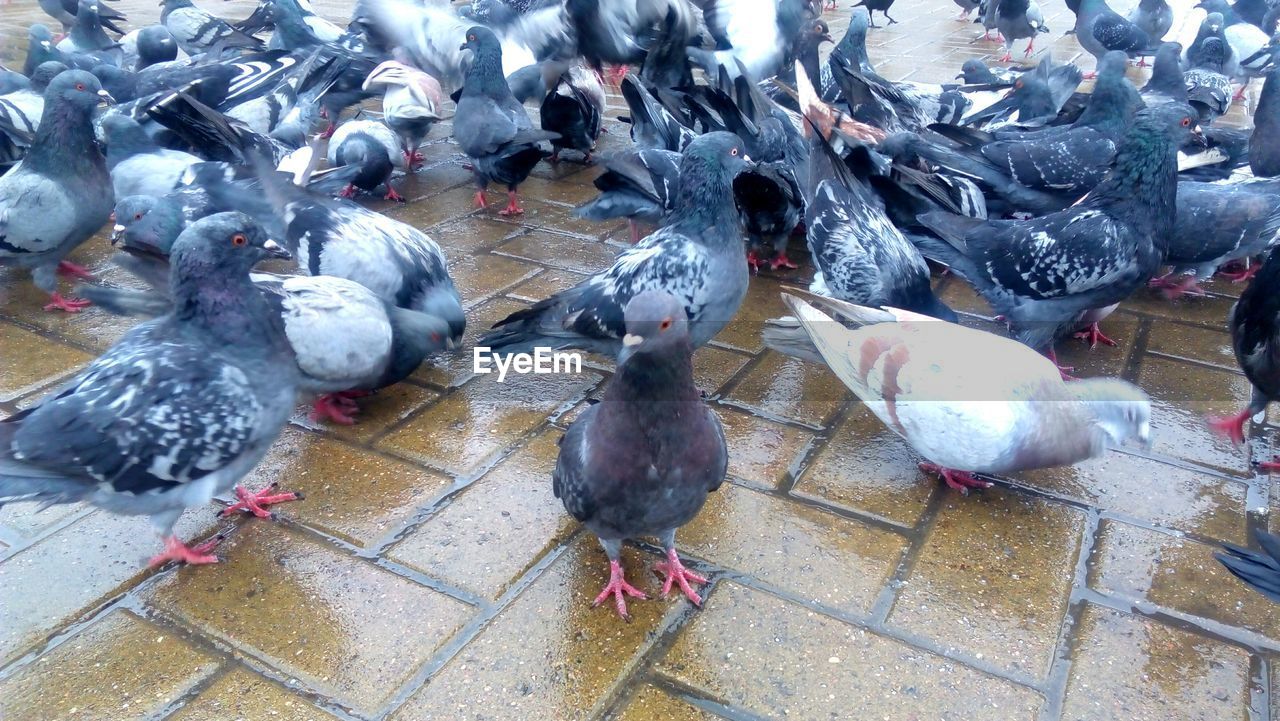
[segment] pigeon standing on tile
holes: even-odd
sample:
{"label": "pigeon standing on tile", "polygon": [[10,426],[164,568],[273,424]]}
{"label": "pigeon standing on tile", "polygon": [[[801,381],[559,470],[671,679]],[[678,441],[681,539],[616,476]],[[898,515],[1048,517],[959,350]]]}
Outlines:
{"label": "pigeon standing on tile", "polygon": [[633,244],[640,240],[636,222],[641,221],[654,226],[659,226],[675,206],[679,180],[680,153],[662,149],[646,148],[630,148],[603,156],[599,163],[605,170],[592,183],[601,192],[598,197],[578,207],[574,213],[575,217],[598,221],[627,218]]}
{"label": "pigeon standing on tile", "polygon": [[544,147],[545,142],[560,136],[556,133],[535,129],[525,108],[513,96],[502,71],[502,47],[493,32],[480,25],[468,30],[464,47],[473,51],[473,60],[466,74],[453,123],[453,138],[472,162],[476,186],[475,203],[477,207],[487,207],[484,192],[491,181],[506,185],[509,202],[500,215],[516,215],[524,213],[518,203],[517,186],[526,179],[536,164],[551,153]]}
{"label": "pigeon standing on tile", "polygon": [[354,197],[356,189],[372,192],[381,185],[387,187],[384,199],[400,202],[406,201],[390,184],[391,175],[396,168],[406,169],[408,157],[398,136],[384,122],[367,119],[349,121],[340,125],[328,142],[327,160],[331,167],[358,166],[360,170],[343,192],[343,197]]}
{"label": "pigeon standing on tile", "polygon": [[953,0],[960,9],[959,13],[956,18],[956,22],[968,22],[970,16],[974,10],[979,8],[981,4],[978,0]]}
{"label": "pigeon standing on tile", "polygon": [[598,404],[589,406],[564,434],[553,476],[553,490],[568,512],[597,536],[609,559],[609,581],[593,603],[597,606],[612,597],[619,616],[629,620],[625,597],[647,598],[643,592],[627,583],[620,559],[623,540],[656,535],[667,557],[654,568],[665,577],[663,596],[676,585],[692,603],[700,607],[702,599],[692,585],[706,583],[706,579],[683,566],[675,547],[675,532],[694,518],[708,497],[725,479],[728,457],[725,435],[717,415],[705,405],[694,382],[691,356],[694,349],[682,301],[664,291],[650,290],[631,298],[624,310],[625,333],[615,373]]}
{"label": "pigeon standing on tile", "polygon": [[439,82],[429,74],[396,60],[389,60],[377,66],[364,82],[362,87],[366,90],[377,87],[384,87],[382,103],[385,123],[399,136],[404,147],[406,166],[411,170],[424,160],[418,149],[436,122],[440,120],[439,112],[444,99],[443,92]]}
{"label": "pigeon standing on tile", "polygon": [[604,90],[599,78],[594,71],[581,65],[574,65],[546,83],[548,91],[540,107],[540,124],[543,130],[557,133],[559,137],[552,139],[553,152],[550,158],[551,162],[558,162],[560,150],[573,150],[584,153],[584,163],[590,163],[595,146],[601,132],[605,100]]}
{"label": "pigeon standing on tile", "polygon": [[1156,53],[1152,68],[1151,76],[1140,92],[1145,104],[1150,105],[1173,102],[1188,103],[1186,86],[1181,61],[1182,48],[1178,42],[1162,43]]}
{"label": "pigeon standing on tile", "polygon": [[893,4],[895,0],[860,0],[851,7],[866,7],[869,13],[870,25],[871,28],[879,27],[874,24],[873,16],[874,12],[878,11],[882,12],[890,25],[898,22],[889,15],[888,11]]}
{"label": "pigeon standing on tile", "polygon": [[[119,46],[104,31],[99,14],[99,6],[96,0],[80,0],[75,22],[69,34],[55,45],[59,51],[70,53],[89,53],[114,49]],[[113,54],[117,57],[122,54],[116,49]]]}
{"label": "pigeon standing on tile", "polygon": [[[189,548],[173,535],[173,525],[185,509],[206,503],[216,494],[229,490],[257,465],[277,437],[294,406],[297,382],[285,337],[268,304],[249,279],[250,268],[265,257],[286,254],[244,214],[225,213],[203,219],[184,232],[174,245],[171,290],[175,305],[173,313],[137,326],[69,383],[36,406],[0,421],[0,501],[37,500],[46,503],[87,502],[118,514],[148,515],[165,542],[165,551],[151,560],[153,566],[172,560],[196,564],[217,562],[209,544]],[[270,516],[263,506],[297,497],[292,494],[252,493],[236,485],[239,502],[223,512],[245,509],[259,516]]]}
{"label": "pigeon standing on tile", "polygon": [[770,321],[765,331],[765,344],[786,353],[810,356],[792,351],[804,341],[815,347],[822,360],[878,418],[927,460],[919,468],[940,475],[948,486],[962,492],[991,485],[974,474],[1000,474],[1079,463],[1132,440],[1150,445],[1150,401],[1140,389],[1119,379],[1088,379],[1065,383],[1053,363],[1023,345],[995,334],[894,309],[874,309],[817,297],[812,304],[784,293],[782,297],[795,317]]}
{"label": "pigeon standing on tile", "polygon": [[1254,534],[1261,550],[1257,551],[1227,543],[1222,544],[1226,553],[1218,553],[1214,556],[1231,573],[1256,591],[1276,603],[1280,603],[1280,537],[1257,528]]}
{"label": "pigeon standing on tile", "polygon": [[1110,51],[1122,51],[1131,58],[1151,54],[1153,46],[1159,43],[1159,39],[1153,40],[1140,28],[1111,9],[1105,0],[1078,0],[1078,7],[1072,8],[1076,14],[1075,31],[1079,44],[1099,61]]}
{"label": "pigeon standing on tile", "polygon": [[1045,24],[1043,14],[1039,5],[1035,0],[992,0],[997,2],[996,19],[997,27],[1004,39],[1005,54],[998,62],[1012,62],[1012,47],[1015,40],[1028,39],[1028,43],[1023,56],[1028,58],[1034,51],[1034,44],[1037,34],[1048,33],[1049,29]]}
{"label": "pigeon standing on tile", "polygon": [[1231,49],[1233,59],[1224,72],[1242,85],[1234,98],[1242,99],[1249,80],[1263,72],[1270,59],[1269,54],[1261,52],[1269,43],[1270,37],[1257,26],[1243,20],[1225,0],[1202,0],[1195,6],[1209,13],[1219,13],[1223,17],[1225,26],[1223,33]]}
{"label": "pigeon standing on tile", "polygon": [[1172,9],[1165,0],[1140,0],[1138,5],[1129,13],[1128,20],[1140,29],[1145,32],[1153,43],[1161,42],[1171,29],[1174,17]]}
{"label": "pigeon standing on tile", "polygon": [[1249,163],[1254,176],[1271,177],[1280,175],[1280,65],[1267,73],[1253,118],[1254,127],[1249,142]]}
{"label": "pigeon standing on tile", "polygon": [[[1280,251],[1272,249],[1256,274],[1231,310],[1228,319],[1236,359],[1252,388],[1251,400],[1244,410],[1233,416],[1209,419],[1211,429],[1230,437],[1236,444],[1244,442],[1244,425],[1251,417],[1260,420],[1270,402],[1280,399]],[[1266,471],[1280,469],[1280,459],[1259,465]]]}
{"label": "pigeon standing on tile", "polygon": [[746,293],[749,276],[745,257],[743,226],[733,198],[733,179],[749,167],[741,140],[728,132],[711,132],[692,142],[681,159],[679,189],[668,223],[634,247],[622,252],[609,268],[579,284],[500,321],[477,343],[501,354],[531,352],[537,347],[564,349],[578,348],[613,356],[619,352],[626,330],[622,311],[633,298],[647,290],[663,290],[676,296],[685,306],[694,347],[700,347],[722,330],[736,313]]}
{"label": "pigeon standing on tile", "polygon": [[87,270],[65,261],[64,257],[103,226],[109,216],[113,202],[111,180],[104,159],[95,142],[92,118],[95,108],[109,98],[94,76],[84,71],[68,70],[55,77],[48,86],[40,126],[22,164],[0,178],[0,264],[29,268],[38,287],[51,294],[51,301],[44,309],[77,312],[88,304],[82,301],[62,297],[57,290],[57,272],[87,277]]}
{"label": "pigeon standing on tile", "polygon": [[1200,112],[1201,123],[1208,124],[1229,110],[1231,99],[1231,80],[1227,75],[1232,59],[1230,46],[1225,38],[1223,18],[1219,13],[1210,13],[1203,21],[1197,37],[1187,50],[1185,56],[1188,66],[1184,74],[1184,83],[1188,102]]}

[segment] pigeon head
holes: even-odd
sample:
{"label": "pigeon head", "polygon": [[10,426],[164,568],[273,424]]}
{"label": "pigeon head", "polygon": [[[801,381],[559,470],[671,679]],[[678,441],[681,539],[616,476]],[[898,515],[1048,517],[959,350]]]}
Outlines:
{"label": "pigeon head", "polygon": [[474,26],[466,31],[466,41],[459,50],[471,50],[471,61],[464,78],[463,95],[483,94],[495,98],[510,94],[510,90],[502,70],[502,47],[497,37],[488,28],[481,26]]}
{"label": "pigeon head", "polygon": [[722,131],[717,131],[705,134],[693,140],[684,150],[681,164],[682,176],[686,167],[703,175],[717,175],[731,179],[749,168],[750,159],[746,154],[745,143],[735,134]]}
{"label": "pigeon head", "polygon": [[869,24],[869,15],[864,7],[857,7],[851,14],[848,27],[845,34],[833,51],[832,55],[839,54],[864,71],[872,70],[866,48],[866,40]]}
{"label": "pigeon head", "polygon": [[43,45],[47,48],[51,46],[53,37],[52,33],[48,27],[42,24],[37,23],[30,26],[28,32],[28,39],[32,45]]}
{"label": "pigeon head", "polygon": [[225,270],[229,276],[246,280],[252,267],[266,258],[290,258],[290,253],[268,237],[264,228],[246,214],[234,211],[214,214],[196,221],[177,237],[172,246],[171,263],[176,277],[201,278],[205,275]]}
{"label": "pigeon head", "polygon": [[1067,389],[1078,400],[1087,405],[1097,424],[1105,433],[1112,445],[1119,446],[1131,440],[1137,441],[1145,448],[1149,448],[1151,443],[1151,407],[1149,397],[1137,387],[1120,379],[1094,378],[1065,384]]}
{"label": "pigeon head", "polygon": [[56,77],[68,69],[64,63],[57,61],[48,61],[40,64],[35,68],[31,76],[31,89],[42,93],[46,91],[50,82]]}
{"label": "pigeon head", "polygon": [[466,31],[466,41],[461,45],[460,50],[470,50],[476,54],[495,52],[500,56],[502,48],[500,42],[494,33],[484,26],[473,26]]}
{"label": "pigeon head", "polygon": [[823,42],[833,43],[835,41],[830,34],[830,30],[828,24],[823,20],[817,19],[805,25],[802,29],[800,39],[801,43],[805,45],[816,46]]}
{"label": "pigeon head", "polygon": [[124,250],[168,256],[176,239],[182,230],[181,210],[177,203],[169,199],[143,195],[126,196],[118,201],[113,212],[115,223],[110,238],[112,244]]}
{"label": "pigeon head", "polygon": [[745,144],[736,134],[717,130],[695,138],[683,151],[680,166],[679,192],[671,218],[673,223],[687,218],[704,220],[710,217],[735,212],[733,203],[725,204],[724,199],[733,195],[733,179],[751,168]]}
{"label": "pigeon head", "polygon": [[996,82],[998,79],[984,63],[980,59],[972,58],[962,63],[961,72],[957,74],[956,79],[963,79],[966,84],[976,84]]}
{"label": "pigeon head", "polygon": [[623,339],[623,349],[619,359],[620,364],[639,354],[675,349],[690,349],[687,315],[683,304],[670,293],[660,290],[648,290],[634,297],[625,307],[624,314],[626,333]]}
{"label": "pigeon head", "polygon": [[1223,14],[1219,12],[1210,12],[1204,19],[1201,24],[1199,34],[1202,37],[1219,32],[1223,28],[1224,22]]}
{"label": "pigeon head", "polygon": [[138,58],[138,70],[157,63],[173,61],[177,56],[178,48],[175,40],[170,32],[162,25],[152,25],[139,30],[136,43]]}
{"label": "pigeon head", "polygon": [[[78,70],[68,70],[56,76],[49,84],[45,94],[47,105],[74,108],[88,114],[101,104],[111,101],[111,97],[102,87],[98,78],[86,71]],[[48,106],[45,112],[49,112]]]}
{"label": "pigeon head", "polygon": [[1225,17],[1228,13],[1228,4],[1223,0],[1202,0],[1193,7],[1203,9],[1208,13],[1218,13]]}

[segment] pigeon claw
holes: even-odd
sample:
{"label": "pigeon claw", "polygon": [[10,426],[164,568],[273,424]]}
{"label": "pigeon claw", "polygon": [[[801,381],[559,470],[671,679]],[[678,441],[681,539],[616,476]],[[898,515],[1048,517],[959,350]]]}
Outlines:
{"label": "pigeon claw", "polygon": [[971,472],[949,469],[933,463],[921,462],[917,465],[922,472],[940,476],[947,486],[958,491],[963,495],[967,495],[970,489],[983,489],[990,488],[993,484],[978,478]]}
{"label": "pigeon claw", "polygon": [[1099,343],[1112,347],[1117,346],[1117,342],[1107,336],[1101,331],[1099,323],[1096,322],[1091,324],[1088,329],[1075,333],[1073,337],[1084,340],[1090,344],[1090,350],[1096,349]]}
{"label": "pigeon claw", "polygon": [[1167,300],[1174,300],[1184,295],[1203,297],[1207,294],[1198,284],[1198,278],[1193,275],[1186,275],[1178,281],[1171,280],[1172,272],[1148,281],[1148,287],[1158,289]]}
{"label": "pigeon claw", "polygon": [[706,578],[687,569],[681,562],[675,549],[669,549],[667,553],[667,560],[659,562],[654,565],[654,570],[665,577],[661,595],[666,598],[675,583],[685,595],[696,607],[701,607],[702,599],[690,583],[707,584]]}
{"label": "pigeon claw", "polygon": [[356,422],[353,416],[359,413],[358,405],[351,398],[339,393],[323,394],[316,399],[309,417],[313,422],[331,421],[340,425],[352,425]]}
{"label": "pigeon claw", "polygon": [[152,568],[157,568],[171,561],[191,565],[201,565],[219,563],[218,557],[209,552],[224,538],[221,534],[212,539],[197,545],[188,547],[179,540],[175,534],[164,538],[164,550],[150,559],[148,565]]}
{"label": "pigeon claw", "polygon": [[1010,51],[1008,51],[996,62],[1012,62],[1012,56]]}
{"label": "pigeon claw", "polygon": [[55,291],[50,295],[50,302],[43,306],[44,311],[55,311],[60,310],[69,313],[77,313],[86,308],[92,305],[91,301],[74,297],[68,298]]}
{"label": "pigeon claw", "polygon": [[611,596],[614,598],[615,608],[620,617],[629,622],[631,618],[627,610],[625,597],[629,596],[643,600],[648,598],[644,592],[632,586],[625,581],[624,573],[620,561],[610,560],[610,580],[593,602],[593,607],[597,607]]}
{"label": "pigeon claw", "polygon": [[404,155],[407,168],[412,171],[425,162],[425,156],[415,148],[411,150],[405,150]]}
{"label": "pigeon claw", "polygon": [[294,492],[274,493],[279,484],[273,483],[260,491],[256,492],[250,491],[242,486],[236,486],[235,491],[238,501],[224,509],[220,515],[227,516],[241,510],[246,511],[260,518],[274,518],[274,514],[266,509],[267,506],[285,502],[303,499],[303,494]]}
{"label": "pigeon claw", "polygon": [[351,199],[356,197],[357,191],[356,187],[352,184],[348,184],[339,194],[339,197]]}
{"label": "pigeon claw", "polygon": [[83,280],[93,281],[97,278],[84,266],[64,260],[58,263],[57,272],[62,275]]}
{"label": "pigeon claw", "polygon": [[1234,284],[1242,283],[1248,281],[1261,269],[1261,263],[1250,263],[1240,271],[1228,271],[1220,270],[1217,274]]}
{"label": "pigeon claw", "polygon": [[398,193],[394,188],[389,185],[387,187],[387,192],[383,199],[403,203],[407,202],[405,198]]}
{"label": "pigeon claw", "polygon": [[1207,417],[1207,424],[1212,431],[1230,438],[1236,446],[1244,443],[1244,423],[1252,416],[1251,409],[1247,408],[1234,416],[1222,417]]}
{"label": "pigeon claw", "polygon": [[1275,456],[1272,461],[1267,461],[1257,462],[1255,466],[1260,472],[1270,473],[1273,471],[1280,470],[1280,456]]}
{"label": "pigeon claw", "polygon": [[512,190],[508,192],[508,205],[504,209],[499,211],[500,216],[522,215],[525,211],[518,205],[518,197],[516,191]]}
{"label": "pigeon claw", "polygon": [[770,268],[775,271],[780,269],[796,269],[799,267],[789,259],[784,251],[778,253],[770,262]]}
{"label": "pigeon claw", "polygon": [[327,140],[331,138],[337,128],[336,124],[334,124],[332,120],[329,120],[328,126],[319,136],[320,139]]}

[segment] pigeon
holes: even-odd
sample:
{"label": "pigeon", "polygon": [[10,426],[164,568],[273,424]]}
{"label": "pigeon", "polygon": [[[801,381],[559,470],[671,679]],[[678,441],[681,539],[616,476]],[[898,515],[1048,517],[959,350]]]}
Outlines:
{"label": "pigeon", "polygon": [[642,148],[667,150],[677,152],[681,151],[698,135],[695,131],[681,123],[646,89],[639,79],[632,75],[628,75],[620,82],[620,91],[629,109],[630,137],[634,144]]}
{"label": "pigeon", "polygon": [[956,77],[968,85],[991,85],[1003,87],[1007,87],[1012,85],[1020,73],[1007,69],[992,70],[978,58],[969,58],[962,64],[961,71]]}
{"label": "pigeon", "polygon": [[[975,22],[981,23],[984,28],[984,34],[981,40],[988,41],[993,40],[990,35],[991,31],[997,29],[997,19],[998,7],[1000,0],[983,0],[980,10],[980,17]],[[996,42],[1004,42],[998,31],[994,39]]]}
{"label": "pigeon", "polygon": [[1184,81],[1188,102],[1199,111],[1201,122],[1206,125],[1224,114],[1229,108],[1231,100],[1231,81],[1224,73],[1228,70],[1232,52],[1224,33],[1223,17],[1218,13],[1210,13],[1203,21],[1197,38],[1187,50],[1185,54],[1189,67],[1184,74]]}
{"label": "pigeon", "polygon": [[366,90],[376,87],[384,87],[382,104],[385,122],[399,136],[404,148],[406,167],[411,169],[424,160],[418,149],[434,124],[441,119],[439,114],[444,98],[440,83],[431,75],[396,60],[389,60],[377,66],[361,85]]}
{"label": "pigeon", "polygon": [[229,23],[196,6],[189,0],[162,0],[161,22],[170,32],[182,50],[192,55],[218,48],[246,48],[254,50],[264,50],[263,42],[236,29]]}
{"label": "pigeon", "polygon": [[132,195],[162,196],[174,190],[190,166],[202,162],[200,158],[185,152],[159,147],[137,122],[126,116],[117,114],[103,118],[102,127],[107,147],[106,161],[111,177],[115,197],[120,198]]}
{"label": "pigeon", "polygon": [[162,25],[153,25],[138,30],[135,43],[136,51],[136,62],[131,69],[136,72],[152,66],[175,61],[179,50],[176,40],[167,28]]}
{"label": "pigeon", "polygon": [[518,203],[517,186],[524,181],[537,163],[550,154],[543,146],[543,142],[560,137],[557,133],[534,129],[526,110],[514,97],[501,72],[502,48],[493,32],[481,26],[468,29],[465,47],[473,51],[474,59],[467,73],[453,122],[453,137],[463,151],[472,161],[476,186],[475,203],[478,208],[488,207],[483,193],[490,182],[494,180],[507,186],[509,203],[499,214],[504,215],[518,215],[524,212]]}
{"label": "pigeon", "polygon": [[866,7],[868,11],[870,20],[870,27],[874,28],[877,27],[874,23],[873,15],[875,11],[880,11],[888,21],[888,25],[898,23],[888,13],[889,8],[893,5],[894,0],[860,0],[852,7]]}
{"label": "pigeon", "polygon": [[1180,58],[1182,51],[1181,44],[1174,42],[1162,43],[1156,53],[1150,78],[1140,93],[1147,106],[1169,102],[1188,103],[1188,93]]}
{"label": "pigeon", "polygon": [[1034,0],[992,0],[997,3],[996,18],[997,27],[1004,39],[1005,53],[999,62],[1012,62],[1012,47],[1015,40],[1028,39],[1029,41],[1023,56],[1029,58],[1034,50],[1034,44],[1037,34],[1048,33],[1050,29],[1045,25],[1043,14],[1038,3]]}
{"label": "pigeon", "polygon": [[590,163],[593,150],[602,128],[602,120],[605,107],[605,94],[599,78],[594,71],[580,65],[574,65],[547,83],[548,91],[540,107],[540,125],[543,130],[556,133],[558,137],[552,139],[553,152],[550,157],[551,162],[557,162],[561,150],[575,150],[584,153],[584,162]]}
{"label": "pigeon", "polygon": [[1248,160],[1253,174],[1260,177],[1272,177],[1280,175],[1280,131],[1280,65],[1267,73],[1253,118],[1253,129],[1249,144]]}
{"label": "pigeon", "polygon": [[[1064,106],[1072,96],[1082,79],[1082,72],[1073,64],[1054,65],[1050,54],[1046,54],[1032,71],[1022,73],[1013,79],[1009,90],[1001,100],[989,103],[983,102],[984,107],[973,112],[961,119],[960,125],[984,124],[988,131],[1011,126],[1026,129],[1042,126],[1056,119]],[[997,82],[997,87],[1004,84]]]}
{"label": "pigeon", "polygon": [[727,132],[711,132],[693,141],[682,155],[676,205],[666,224],[639,244],[621,253],[609,268],[573,287],[499,321],[477,344],[499,354],[530,352],[539,346],[559,350],[575,348],[616,356],[625,334],[623,310],[632,298],[647,290],[660,289],[674,294],[685,306],[695,347],[704,345],[730,322],[745,296],[749,275],[743,251],[744,232],[732,198],[732,179],[749,167],[741,140]]}
{"label": "pigeon", "polygon": [[52,34],[47,26],[40,24],[33,24],[28,29],[28,45],[22,73],[30,77],[37,66],[46,62],[58,61],[69,67],[86,70],[102,63],[104,59],[96,56],[62,52],[54,46]]}
{"label": "pigeon", "polygon": [[92,74],[72,69],[57,75],[48,85],[40,126],[21,165],[0,178],[0,265],[13,265],[29,269],[37,286],[51,295],[51,301],[44,309],[77,312],[88,304],[61,296],[57,290],[57,271],[85,277],[88,271],[62,259],[87,239],[106,222],[113,202],[110,178],[104,158],[95,144],[92,117],[95,107],[110,99]]}
{"label": "pigeon", "polygon": [[1075,31],[1079,44],[1099,61],[1110,51],[1121,51],[1131,58],[1151,54],[1152,48],[1160,40],[1151,38],[1142,29],[1119,15],[1103,0],[1077,0],[1068,4],[1076,14]]}
{"label": "pigeon", "polygon": [[600,222],[620,218],[628,219],[633,244],[640,241],[636,220],[655,226],[661,225],[675,205],[679,181],[680,153],[661,149],[629,149],[607,155],[599,161],[604,171],[592,182],[601,195],[575,209],[574,216]]}
{"label": "pigeon", "polygon": [[25,89],[19,89],[0,96],[0,132],[4,136],[7,154],[10,160],[18,160],[30,145],[39,127],[45,104],[44,96],[50,82],[68,67],[59,61],[48,61],[38,66],[33,72]]}
{"label": "pigeon", "polygon": [[[175,244],[171,287],[175,308],[172,313],[137,326],[66,385],[35,406],[0,422],[0,501],[38,500],[47,504],[85,501],[115,513],[148,516],[164,540],[165,551],[150,560],[153,567],[171,561],[199,564],[217,562],[209,544],[189,548],[173,535],[173,525],[184,509],[206,503],[215,495],[227,491],[254,468],[280,433],[294,405],[297,384],[284,335],[267,302],[251,285],[248,272],[257,261],[285,253],[243,214],[227,213],[203,219],[184,232]],[[267,517],[265,506],[298,497],[293,494],[252,493],[237,485],[238,502],[223,513],[242,509]]]}
{"label": "pigeon", "polygon": [[795,317],[768,322],[764,343],[785,353],[801,343],[800,331],[844,384],[885,424],[927,460],[919,465],[922,471],[938,474],[948,486],[963,493],[992,485],[974,474],[1001,474],[1079,463],[1131,441],[1150,446],[1150,400],[1139,388],[1118,379],[1103,378],[1064,382],[1053,363],[1019,343],[994,334],[892,308],[880,310],[817,297],[811,303],[785,293],[783,299]]}
{"label": "pigeon", "polygon": [[1226,553],[1216,553],[1214,557],[1231,573],[1256,591],[1274,602],[1280,603],[1280,536],[1268,533],[1261,529],[1256,529],[1254,535],[1261,550],[1257,551],[1227,543],[1222,544]]}
{"label": "pigeon", "polygon": [[956,22],[968,22],[970,16],[974,10],[979,8],[981,3],[976,0],[954,0],[960,11],[956,18]]}
{"label": "pigeon", "polygon": [[[1280,398],[1280,328],[1280,252],[1273,248],[1228,315],[1228,321],[1235,358],[1252,386],[1251,400],[1244,410],[1233,416],[1209,419],[1210,428],[1230,438],[1237,444],[1244,443],[1244,423],[1253,417],[1259,423],[1269,403]],[[1280,457],[1270,462],[1258,464],[1263,472],[1280,469]]]}
{"label": "pigeon", "polygon": [[1130,12],[1127,20],[1144,32],[1153,43],[1161,42],[1171,29],[1174,17],[1172,9],[1165,0],[1140,0],[1137,6]]}
{"label": "pigeon", "polygon": [[623,312],[625,332],[616,370],[599,403],[589,406],[562,436],[553,477],[553,491],[568,513],[597,536],[609,559],[609,581],[593,602],[596,607],[612,597],[618,615],[629,620],[625,597],[646,598],[644,593],[627,583],[620,558],[623,540],[655,535],[663,546],[667,561],[656,564],[654,569],[665,576],[663,596],[676,585],[696,607],[703,601],[693,585],[708,581],[683,565],[675,548],[675,531],[695,518],[709,494],[719,488],[727,472],[728,454],[725,433],[716,413],[704,404],[694,381],[692,363],[693,343],[681,299],[652,288],[630,299]]}
{"label": "pigeon", "polygon": [[390,178],[395,168],[406,168],[407,157],[399,138],[384,122],[366,119],[346,122],[339,126],[329,141],[327,160],[331,167],[354,165],[361,169],[343,192],[343,197],[354,197],[357,188],[371,193],[384,184],[387,190],[384,199],[405,202],[390,184]]}
{"label": "pigeon", "polygon": [[[1030,220],[981,220],[937,212],[923,214],[918,220],[944,240],[939,243],[925,237],[917,240],[926,256],[944,263],[967,279],[1009,323],[1014,337],[1035,349],[1052,354],[1054,340],[1075,329],[1086,312],[1120,302],[1151,277],[1159,263],[1174,224],[1176,204],[1177,149],[1198,130],[1191,108],[1168,105],[1140,111],[1117,153],[1112,170],[1086,197],[1067,209]],[[1090,331],[1100,340],[1096,326]]]}
{"label": "pigeon", "polygon": [[118,52],[118,44],[109,37],[103,29],[99,13],[99,6],[96,0],[80,0],[74,25],[67,36],[57,43],[56,48],[64,53],[88,53],[116,49],[113,55],[117,60],[122,53]]}
{"label": "pigeon", "polygon": [[1218,13],[1222,15],[1225,25],[1223,33],[1231,49],[1233,60],[1223,71],[1242,85],[1237,97],[1243,97],[1244,87],[1251,78],[1262,73],[1269,60],[1267,55],[1259,52],[1269,44],[1270,37],[1258,27],[1240,18],[1225,0],[1202,0],[1195,6],[1209,13]]}
{"label": "pigeon", "polygon": [[774,77],[795,61],[797,44],[803,35],[812,29],[816,14],[809,0],[709,0],[703,5],[707,30],[716,42],[716,51],[706,51],[696,47],[687,48],[687,58],[713,77],[721,66],[734,75],[739,71],[756,80]]}
{"label": "pigeon", "polygon": [[[1266,179],[1237,183],[1208,183],[1184,181],[1178,183],[1176,222],[1169,240],[1165,260],[1173,268],[1167,275],[1150,280],[1150,286],[1164,289],[1166,297],[1174,298],[1185,293],[1202,294],[1196,284],[1211,277],[1217,268],[1233,261],[1251,258],[1264,252],[1272,246],[1280,235],[1280,182]],[[1185,275],[1181,280],[1173,280],[1176,275]]]}

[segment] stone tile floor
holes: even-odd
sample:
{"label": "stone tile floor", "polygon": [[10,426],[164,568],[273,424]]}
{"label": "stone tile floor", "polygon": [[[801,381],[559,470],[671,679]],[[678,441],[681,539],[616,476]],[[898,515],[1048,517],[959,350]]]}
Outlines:
{"label": "stone tile floor", "polygon": [[[1239,287],[1214,281],[1208,297],[1172,303],[1142,292],[1103,325],[1122,345],[1092,352],[1070,344],[1064,356],[1085,375],[1116,374],[1141,384],[1154,398],[1157,444],[1150,454],[1116,453],[1081,466],[999,479],[993,489],[963,498],[918,473],[912,453],[845,392],[830,373],[761,350],[760,321],[781,312],[778,290],[807,283],[809,269],[757,277],[737,321],[696,357],[698,380],[726,425],[731,447],[730,480],[679,538],[682,549],[711,580],[701,611],[677,598],[634,603],[632,624],[588,604],[606,578],[604,554],[553,499],[549,477],[560,432],[609,375],[606,363],[572,376],[509,379],[473,375],[466,354],[440,360],[365,403],[361,422],[352,428],[289,428],[251,483],[279,482],[308,496],[281,509],[281,521],[216,520],[213,507],[187,513],[178,531],[188,538],[226,532],[222,565],[148,572],[144,560],[158,547],[146,522],[80,507],[0,509],[0,718],[7,719],[713,719],[1267,719],[1280,715],[1280,612],[1230,578],[1211,556],[1218,541],[1245,542],[1253,528],[1267,528],[1279,495],[1270,478],[1250,472],[1249,457],[1206,432],[1201,416],[1243,403],[1248,390],[1232,359],[1223,319]],[[571,163],[540,167],[525,188],[528,213],[516,223],[475,210],[446,123],[433,132],[426,168],[400,185],[408,205],[374,204],[430,232],[445,248],[469,309],[469,341],[493,321],[600,268],[625,244],[626,226],[598,227],[571,218],[571,207],[591,197],[595,169]],[[45,314],[28,280],[8,271],[0,280],[0,415],[28,406],[113,342],[129,324],[92,308],[77,316]],[[871,32],[871,55],[890,78],[944,81],[968,58],[996,56],[945,0],[908,0],[893,9],[901,24]],[[25,26],[42,15],[26,0],[0,9],[7,59],[20,56]],[[1066,8],[1050,0],[1045,9],[1058,59],[1077,56]],[[989,328],[988,311],[958,280],[939,278],[944,298]],[[73,256],[118,283],[105,238],[96,237]],[[658,558],[652,545],[628,548],[624,561],[649,592],[657,580],[637,570]],[[157,8],[140,0],[120,3],[136,21],[155,19]],[[626,144],[625,127],[611,121],[601,151]],[[1253,454],[1262,455],[1275,428],[1253,428]],[[212,4],[223,15],[244,16],[249,2]],[[842,33],[849,8],[842,0],[832,31]],[[330,1],[319,9],[340,18],[346,6]],[[1196,12],[1176,32],[1195,32]]]}

